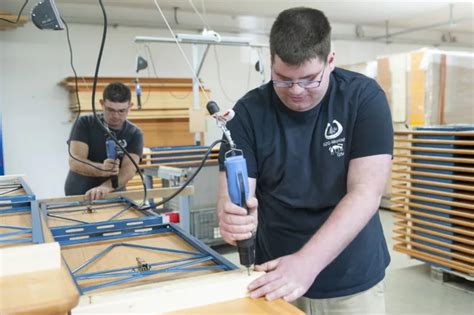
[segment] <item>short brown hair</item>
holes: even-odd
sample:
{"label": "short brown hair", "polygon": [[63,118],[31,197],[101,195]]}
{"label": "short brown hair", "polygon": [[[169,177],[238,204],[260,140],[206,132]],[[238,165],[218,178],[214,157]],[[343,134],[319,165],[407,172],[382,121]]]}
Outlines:
{"label": "short brown hair", "polygon": [[315,9],[303,7],[298,7],[284,10],[279,14],[272,27],[270,34],[270,50],[272,63],[277,54],[283,62],[292,65],[300,65],[306,61],[317,57],[326,62],[326,60],[331,48],[330,36],[331,32],[331,27],[329,22],[323,12]]}
{"label": "short brown hair", "polygon": [[112,102],[116,102],[120,103],[129,102],[131,99],[131,91],[129,87],[120,82],[113,82],[106,86],[103,92],[103,98],[104,100],[108,100]]}

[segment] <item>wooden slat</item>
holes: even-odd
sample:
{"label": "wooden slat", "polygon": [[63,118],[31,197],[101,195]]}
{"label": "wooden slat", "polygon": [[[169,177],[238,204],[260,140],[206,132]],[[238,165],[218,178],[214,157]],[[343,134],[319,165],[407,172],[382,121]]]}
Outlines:
{"label": "wooden slat", "polygon": [[[419,208],[424,210],[428,210],[460,217],[468,219],[473,219],[474,217],[474,213],[468,210],[462,209],[455,209],[451,210],[438,207],[421,204],[409,201],[399,200],[396,201],[397,204],[402,204],[406,206]],[[405,200],[410,200],[407,198],[405,198]]]}
{"label": "wooden slat", "polygon": [[394,225],[405,228],[405,229],[412,230],[444,238],[449,240],[474,246],[474,239],[457,236],[444,233],[438,232],[432,229],[428,229],[420,227],[417,225],[410,225],[403,223],[411,221],[409,220],[404,220],[404,222],[399,221],[394,222]]}
{"label": "wooden slat", "polygon": [[[393,237],[393,239],[399,242],[407,244],[412,246],[413,247],[425,249],[434,252],[460,260],[463,262],[467,263],[468,267],[474,261],[471,257],[461,254],[440,249],[427,245],[423,244],[410,240],[408,240],[403,237]],[[474,266],[471,266],[472,271],[474,271]],[[411,238],[415,238],[415,235],[411,235]]]}
{"label": "wooden slat", "polygon": [[436,173],[427,172],[415,171],[409,171],[397,169],[393,171],[406,174],[422,176],[426,177],[430,177],[455,180],[461,181],[474,182],[474,177],[465,176],[453,175],[448,175]]}
{"label": "wooden slat", "polygon": [[395,131],[394,134],[396,136],[401,135],[408,136],[412,135],[416,135],[441,136],[474,136],[474,131],[437,131],[415,130],[401,130],[399,131]]}
{"label": "wooden slat", "polygon": [[427,144],[449,144],[463,146],[473,146],[474,144],[474,140],[449,140],[429,139],[420,139],[416,138],[406,139],[395,137],[394,141],[397,142],[401,142]]}
{"label": "wooden slat", "polygon": [[467,173],[474,173],[474,167],[469,167],[449,166],[432,164],[422,163],[416,163],[397,161],[395,161],[391,164],[395,165],[408,166],[406,167],[417,168],[431,169],[440,170],[444,170],[456,172]]}
{"label": "wooden slat", "polygon": [[474,269],[470,267],[470,266],[466,264],[462,264],[455,261],[443,258],[436,255],[431,254],[407,248],[407,247],[401,244],[395,244],[394,247],[395,250],[409,255],[413,257],[432,262],[469,274],[474,275]]}
{"label": "wooden slat", "polygon": [[411,217],[407,217],[406,215],[398,214],[394,214],[393,217],[401,220],[411,222],[428,226],[441,230],[447,231],[450,232],[473,237],[474,233],[471,232],[464,228],[448,226],[424,220]]}
{"label": "wooden slat", "polygon": [[474,150],[454,149],[447,149],[435,148],[415,147],[411,147],[395,146],[394,149],[399,150],[419,151],[422,152],[442,153],[455,154],[474,155]]}
{"label": "wooden slat", "polygon": [[412,183],[417,184],[436,186],[446,188],[456,189],[459,190],[474,191],[474,185],[470,186],[466,185],[455,184],[445,183],[433,181],[424,180],[408,178],[396,177],[391,177],[392,181],[399,181]]}
{"label": "wooden slat", "polygon": [[[450,206],[455,207],[471,210],[474,210],[474,204],[470,203],[455,202],[451,201],[442,200],[442,199],[426,197],[407,193],[406,194],[395,192],[391,195],[400,197],[404,197],[410,200],[418,200],[423,201]],[[474,211],[472,214],[474,219]]]}
{"label": "wooden slat", "polygon": [[[411,239],[428,242],[437,245],[445,247],[459,252],[466,253],[471,256],[474,255],[474,247],[468,245],[464,245],[453,243],[453,244],[437,240],[438,239],[426,237],[419,234],[408,232],[403,228],[398,228],[393,230],[394,233],[405,237],[409,237]],[[474,263],[474,258],[467,256],[463,255],[453,256],[458,254],[453,254],[452,258],[453,257],[470,263]],[[446,250],[439,249],[442,252],[446,252]]]}
{"label": "wooden slat", "polygon": [[[178,154],[189,153],[197,153],[199,152],[204,153],[209,149],[205,148],[195,148],[197,149],[181,150],[176,150],[156,151],[152,151],[144,153],[143,156],[151,155],[168,154],[175,154],[180,153]],[[219,151],[218,147],[217,149],[214,149],[210,152],[214,153],[218,153]]]}
{"label": "wooden slat", "polygon": [[395,188],[404,190],[409,191],[420,192],[424,193],[431,194],[448,197],[459,199],[472,200],[474,201],[474,194],[472,195],[457,193],[452,193],[446,192],[439,190],[420,188],[412,186],[408,186],[400,185],[393,184],[392,187]]}
{"label": "wooden slat", "polygon": [[457,163],[470,164],[474,164],[474,159],[470,158],[447,157],[433,156],[425,155],[411,154],[394,154],[393,156],[394,158],[403,159],[409,159],[414,160],[412,159],[422,160],[435,161],[448,162]]}
{"label": "wooden slat", "polygon": [[[190,163],[193,163],[200,162],[199,160],[193,161],[189,161],[190,158],[201,158],[201,159],[205,156],[175,156],[169,157],[171,156],[166,156],[164,157],[150,158],[142,159],[143,162],[149,162],[164,161],[168,161],[172,160],[178,162],[183,162],[180,160],[186,160]],[[210,154],[208,157],[208,160],[217,159],[218,157],[218,153],[214,154]],[[156,165],[160,163],[156,163],[155,162],[155,167]]]}
{"label": "wooden slat", "polygon": [[[431,214],[429,213],[421,212],[403,208],[396,206],[392,206],[391,209],[394,210],[405,213],[433,219],[444,222],[455,224],[462,226],[466,226],[472,228],[474,228],[474,223],[470,223],[466,221],[462,220],[443,217],[436,215]],[[474,230],[470,231],[466,229],[466,235],[474,236]]]}

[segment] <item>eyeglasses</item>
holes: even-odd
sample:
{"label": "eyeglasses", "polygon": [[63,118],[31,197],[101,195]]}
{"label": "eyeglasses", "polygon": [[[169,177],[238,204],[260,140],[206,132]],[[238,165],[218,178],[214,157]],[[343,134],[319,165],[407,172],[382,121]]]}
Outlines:
{"label": "eyeglasses", "polygon": [[325,65],[322,72],[320,80],[300,80],[296,81],[286,80],[272,80],[274,86],[279,87],[286,88],[290,88],[295,84],[296,84],[300,87],[306,89],[313,88],[317,88],[320,86],[323,79],[324,73],[326,66],[327,65]]}
{"label": "eyeglasses", "polygon": [[126,114],[129,110],[129,108],[122,109],[118,110],[113,109],[107,106],[104,106],[106,112],[107,112],[111,114],[117,114],[122,115]]}

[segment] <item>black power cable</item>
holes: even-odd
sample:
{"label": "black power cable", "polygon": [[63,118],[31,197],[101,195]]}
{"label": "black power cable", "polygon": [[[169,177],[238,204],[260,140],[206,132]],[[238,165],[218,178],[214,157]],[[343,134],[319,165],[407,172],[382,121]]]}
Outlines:
{"label": "black power cable", "polygon": [[[71,130],[75,129],[79,118],[81,114],[81,105],[79,96],[78,91],[78,78],[76,70],[74,66],[73,53],[72,45],[71,43],[69,29],[68,25],[65,20],[61,17],[63,24],[65,25],[68,45],[70,56],[70,65],[74,74],[75,80],[75,91],[76,97],[78,104],[78,113],[75,119]],[[95,169],[102,171],[112,172],[112,169],[108,170],[104,170],[86,161],[76,158],[71,152],[70,144],[72,136],[72,131],[67,142],[68,146],[68,155],[73,159],[79,162],[87,165]]]}
{"label": "black power cable", "polygon": [[7,19],[1,18],[0,19],[0,20],[13,24],[17,24],[20,18],[23,11],[27,4],[28,4],[29,0],[26,0],[22,6],[17,16],[16,21],[12,21]]}
{"label": "black power cable", "polygon": [[161,201],[157,203],[153,206],[141,207],[140,210],[146,210],[155,209],[155,208],[164,204],[169,201],[175,197],[185,189],[192,181],[197,175],[200,171],[204,165],[209,155],[212,151],[213,148],[219,143],[229,143],[225,140],[220,139],[213,142],[209,147],[201,161],[199,166],[196,170],[183,184],[179,189],[169,196],[165,198]]}
{"label": "black power cable", "polygon": [[130,160],[135,167],[141,179],[144,191],[144,195],[142,205],[144,205],[147,199],[147,190],[143,176],[138,164],[135,162],[130,154],[110,131],[102,122],[99,118],[96,112],[95,101],[95,97],[97,86],[98,75],[100,67],[103,51],[105,44],[107,33],[108,23],[107,18],[107,14],[104,6],[102,0],[98,0],[103,16],[104,23],[100,47],[96,65],[93,83],[92,96],[92,105],[93,115],[95,119],[98,124],[104,131],[115,143],[124,153]]}

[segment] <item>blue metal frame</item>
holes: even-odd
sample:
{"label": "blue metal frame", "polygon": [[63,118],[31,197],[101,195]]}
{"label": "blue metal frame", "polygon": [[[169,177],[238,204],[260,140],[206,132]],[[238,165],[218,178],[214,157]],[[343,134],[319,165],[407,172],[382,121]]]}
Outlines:
{"label": "blue metal frame", "polygon": [[[79,209],[67,210],[67,208],[84,206],[95,205],[99,205],[93,209],[96,210],[105,209],[109,208],[108,204],[117,203],[124,203],[125,208],[117,211],[114,215],[104,222],[108,222],[114,220],[123,213],[131,209],[136,209],[134,210],[140,211],[146,216],[151,215],[157,215],[150,211],[141,211],[138,204],[128,198],[124,197],[118,197],[118,198],[98,200],[92,202],[88,201],[65,202],[61,203],[41,203],[41,210],[43,214],[46,218],[52,217],[81,224],[92,224],[95,222],[89,222],[58,215],[55,213],[59,214],[77,212],[83,210]],[[54,211],[56,209],[60,209],[62,210]]]}
{"label": "blue metal frame", "polygon": [[[207,270],[231,270],[239,268],[208,247],[204,243],[190,235],[176,225],[163,223],[162,217],[156,216],[154,217],[145,217],[141,219],[132,219],[84,225],[80,225],[51,228],[54,239],[64,248],[72,245],[83,244],[89,244],[102,241],[127,238],[127,240],[115,242],[109,245],[99,253],[74,270],[69,270],[81,294],[94,290],[136,280],[161,273],[174,272],[189,272]],[[140,270],[138,265],[105,270],[88,273],[80,273],[83,269],[105,255],[113,249],[122,246],[140,248],[148,251],[169,252],[183,254],[183,258],[164,261],[147,263],[145,269]],[[177,249],[132,244],[135,237],[152,236],[161,233],[174,233],[193,247],[196,251],[177,250]],[[90,279],[104,279],[103,283],[87,286],[81,285],[82,281]],[[213,261],[216,265],[206,266],[194,266],[205,261]]]}
{"label": "blue metal frame", "polygon": [[[0,177],[0,185],[18,185],[19,189],[23,189],[25,193],[21,195],[10,196],[8,195],[0,195],[0,205],[8,207],[7,209],[0,209],[0,214],[24,213],[31,212],[31,227],[6,225],[0,225],[0,228],[12,230],[12,232],[0,233],[0,244],[11,243],[9,244],[24,243],[44,243],[44,237],[40,217],[37,205],[35,201],[35,196],[26,182],[22,177],[10,178],[5,179]],[[14,238],[19,235],[25,235],[25,237],[19,238]]]}
{"label": "blue metal frame", "polygon": [[0,210],[0,214],[6,213],[25,212],[30,210],[31,208],[30,206],[32,201],[35,200],[35,196],[31,189],[22,177],[3,179],[0,176],[0,187],[4,182],[4,184],[11,183],[17,184],[21,186],[21,187],[25,192],[25,194],[12,196],[4,195],[0,195],[0,206],[11,206],[11,208],[7,209]]}

